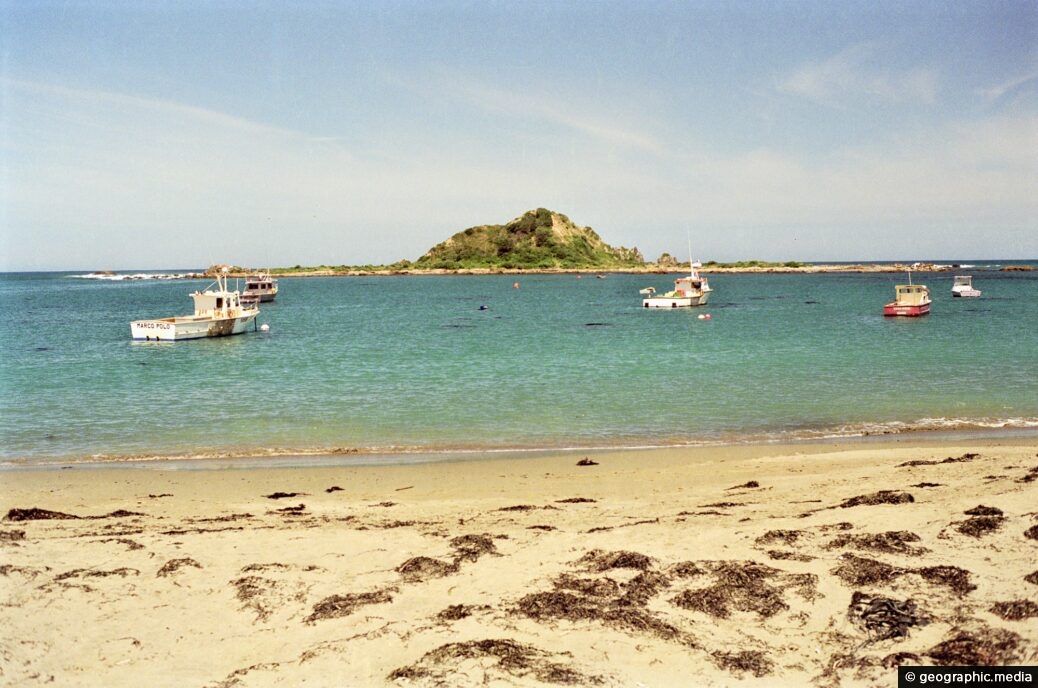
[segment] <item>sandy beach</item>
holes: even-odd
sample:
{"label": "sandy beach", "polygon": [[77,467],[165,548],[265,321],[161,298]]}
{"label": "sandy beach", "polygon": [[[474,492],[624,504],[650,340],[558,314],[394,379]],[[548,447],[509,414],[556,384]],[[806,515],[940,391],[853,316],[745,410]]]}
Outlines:
{"label": "sandy beach", "polygon": [[1038,664],[1038,440],[1012,438],[945,441],[914,437],[870,442],[572,453],[411,465],[173,470],[115,467],[3,472],[0,486],[0,683],[9,686],[529,686],[556,685],[643,686],[892,686],[898,665]]}

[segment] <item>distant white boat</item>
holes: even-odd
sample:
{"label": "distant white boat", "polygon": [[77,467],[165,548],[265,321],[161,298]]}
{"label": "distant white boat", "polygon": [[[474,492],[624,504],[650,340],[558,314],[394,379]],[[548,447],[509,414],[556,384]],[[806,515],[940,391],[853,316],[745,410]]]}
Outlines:
{"label": "distant white boat", "polygon": [[971,298],[980,297],[982,292],[972,287],[972,276],[954,276],[952,290],[952,297],[966,297]]}
{"label": "distant white boat", "polygon": [[272,278],[269,272],[248,276],[246,279],[245,289],[243,293],[244,300],[257,300],[261,302],[269,302],[274,300],[278,292],[278,280]]}
{"label": "distant white boat", "polygon": [[676,279],[674,290],[656,295],[654,288],[650,287],[640,290],[641,294],[646,295],[642,302],[644,308],[686,308],[706,305],[710,294],[712,290],[707,278],[698,274],[697,269],[702,267],[701,263],[693,261],[690,265],[690,275]]}
{"label": "distant white boat", "polygon": [[151,341],[176,341],[212,337],[228,336],[243,333],[259,314],[259,308],[254,304],[243,304],[239,292],[230,292],[226,286],[226,276],[217,274],[215,289],[209,288],[191,294],[194,304],[194,314],[131,322],[131,335],[134,340]]}

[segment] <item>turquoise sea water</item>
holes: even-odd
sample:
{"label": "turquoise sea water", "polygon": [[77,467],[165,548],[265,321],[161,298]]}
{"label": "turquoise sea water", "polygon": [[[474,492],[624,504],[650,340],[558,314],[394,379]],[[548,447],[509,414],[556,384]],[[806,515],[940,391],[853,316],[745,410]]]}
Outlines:
{"label": "turquoise sea water", "polygon": [[934,300],[931,316],[913,319],[883,318],[882,309],[905,274],[712,274],[712,300],[708,308],[659,311],[641,309],[640,287],[668,288],[675,275],[551,275],[283,278],[277,302],[263,305],[259,321],[272,329],[228,338],[162,344],[130,341],[129,321],[190,312],[189,292],[207,286],[207,280],[101,281],[54,273],[0,274],[0,465],[17,465],[125,458],[319,454],[352,449],[382,454],[550,448],[656,446],[848,436],[919,429],[1038,428],[1038,273],[973,269],[974,285],[984,291],[981,299],[952,299],[952,272],[914,275],[914,282],[929,284]]}

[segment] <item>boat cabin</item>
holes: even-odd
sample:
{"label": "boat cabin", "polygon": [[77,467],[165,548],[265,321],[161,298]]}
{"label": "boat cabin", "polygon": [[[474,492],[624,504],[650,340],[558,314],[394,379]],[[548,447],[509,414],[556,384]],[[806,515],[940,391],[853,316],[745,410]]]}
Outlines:
{"label": "boat cabin", "polygon": [[912,306],[924,305],[930,303],[929,289],[926,285],[896,285],[895,290],[895,303],[899,305]]}

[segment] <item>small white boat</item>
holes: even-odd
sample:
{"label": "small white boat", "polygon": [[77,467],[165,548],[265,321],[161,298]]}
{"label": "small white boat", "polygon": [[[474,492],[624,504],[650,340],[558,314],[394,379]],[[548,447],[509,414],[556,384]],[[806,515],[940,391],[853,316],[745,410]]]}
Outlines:
{"label": "small white boat", "polygon": [[274,300],[278,292],[278,281],[272,278],[269,272],[248,276],[246,279],[245,289],[242,295],[246,301],[270,302]]}
{"label": "small white boat", "polygon": [[930,310],[931,301],[928,286],[911,284],[911,279],[909,285],[895,285],[895,301],[884,305],[884,316],[897,316],[916,317],[928,314]]}
{"label": "small white boat", "polygon": [[698,274],[696,269],[702,267],[701,263],[693,261],[690,265],[690,275],[675,279],[675,287],[673,291],[657,294],[654,288],[650,287],[640,290],[645,297],[642,302],[644,308],[682,308],[706,305],[711,291],[707,278]]}
{"label": "small white boat", "polygon": [[972,276],[954,276],[952,290],[952,297],[970,297],[968,298],[980,297],[982,292],[972,287]]}
{"label": "small white boat", "polygon": [[191,293],[194,303],[194,314],[148,320],[131,321],[131,335],[134,340],[149,341],[175,341],[240,334],[246,331],[249,325],[254,323],[260,311],[255,304],[243,303],[239,291],[230,292],[226,286],[226,276],[217,274],[214,290],[211,285],[206,290]]}

